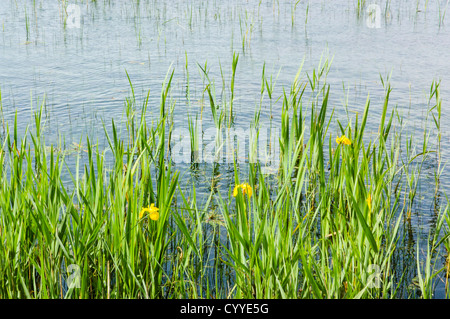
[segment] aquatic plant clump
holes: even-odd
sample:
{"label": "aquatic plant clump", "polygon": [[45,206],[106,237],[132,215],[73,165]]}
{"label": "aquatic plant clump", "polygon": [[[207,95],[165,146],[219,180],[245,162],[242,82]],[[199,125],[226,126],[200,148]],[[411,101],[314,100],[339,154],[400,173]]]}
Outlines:
{"label": "aquatic plant clump", "polygon": [[[73,153],[65,154],[61,145],[48,147],[45,143],[42,114],[44,103],[34,115],[34,127],[20,138],[17,132],[17,123],[7,123],[5,135],[1,139],[0,162],[2,169],[0,180],[0,298],[398,298],[431,297],[436,274],[448,272],[446,265],[431,270],[431,262],[440,249],[448,249],[448,204],[441,206],[428,251],[426,269],[421,269],[417,257],[417,280],[405,273],[402,251],[409,213],[421,172],[420,167],[435,150],[427,148],[427,139],[421,152],[412,151],[412,139],[395,130],[396,116],[389,109],[390,86],[386,83],[384,100],[377,133],[369,138],[365,130],[371,102],[368,98],[363,112],[343,123],[329,106],[330,86],[325,81],[319,86],[319,71],[316,78],[303,82],[301,69],[281,98],[281,116],[275,172],[264,171],[260,161],[238,161],[239,151],[229,154],[231,174],[221,187],[216,187],[219,174],[213,164],[210,192],[201,196],[197,192],[197,186],[186,179],[189,172],[198,172],[200,166],[189,152],[202,151],[200,144],[190,140],[183,146],[199,146],[188,151],[188,170],[183,172],[172,152],[177,143],[170,139],[175,128],[171,118],[174,106],[169,104],[173,70],[162,86],[159,120],[151,122],[146,118],[149,96],[145,97],[138,119],[131,110],[137,110],[134,97],[126,100],[127,122],[125,138],[119,133],[116,122],[103,129],[109,148],[102,150],[89,139]],[[205,92],[211,104],[211,116],[216,128],[231,127],[236,119],[231,105],[214,103],[213,86],[206,82]],[[192,128],[190,137],[195,139],[193,115],[186,115]],[[259,110],[255,116],[255,128],[261,120]],[[219,149],[225,142],[218,137],[215,142]],[[233,56],[233,79],[238,58]],[[417,282],[415,295],[408,287]],[[403,144],[409,145],[406,152],[402,151]],[[69,166],[69,157],[76,165]]]}

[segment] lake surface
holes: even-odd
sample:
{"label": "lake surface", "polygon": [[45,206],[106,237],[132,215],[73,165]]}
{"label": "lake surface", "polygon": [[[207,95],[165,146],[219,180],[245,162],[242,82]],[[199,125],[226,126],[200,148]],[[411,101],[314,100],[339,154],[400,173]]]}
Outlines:
{"label": "lake surface", "polygon": [[[140,104],[150,89],[149,118],[158,117],[161,87],[169,71],[174,70],[171,98],[175,105],[174,126],[187,128],[186,107],[197,113],[202,104],[204,81],[199,65],[207,67],[216,87],[216,93],[220,95],[223,75],[228,90],[233,54],[239,54],[235,86],[236,127],[246,129],[260,100],[262,71],[264,64],[266,77],[273,77],[274,89],[271,114],[275,123],[280,121],[281,101],[275,101],[291,84],[303,60],[302,79],[327,58],[332,62],[326,81],[331,84],[331,106],[339,116],[346,117],[345,108],[361,113],[370,94],[371,110],[367,131],[377,131],[385,92],[380,77],[386,80],[389,75],[393,90],[390,97],[390,110],[395,106],[404,118],[406,131],[413,132],[417,128],[419,142],[425,123],[429,91],[433,80],[441,80],[442,110],[442,157],[445,161],[450,156],[449,107],[450,34],[446,12],[448,1],[367,1],[362,9],[358,9],[358,1],[250,1],[112,1],[100,0],[93,2],[80,1],[2,0],[0,4],[0,85],[2,100],[2,118],[11,126],[17,113],[19,131],[23,132],[32,121],[32,111],[37,109],[40,101],[46,98],[46,143],[57,143],[60,135],[68,146],[87,136],[99,141],[100,148],[106,148],[102,120],[109,127],[112,119],[123,124],[125,120],[124,101],[130,94],[129,76]],[[435,163],[431,162],[424,170],[419,192],[417,211],[413,213],[412,240],[425,239],[433,222],[433,193]],[[441,177],[440,189],[448,193],[450,186],[450,176],[446,168]],[[225,190],[233,173],[225,168],[222,179]],[[444,297],[442,283],[437,282],[436,298]],[[265,97],[263,115],[268,115],[270,101]],[[186,62],[188,66],[190,99],[186,98],[187,77]],[[200,192],[203,179],[199,177]]]}

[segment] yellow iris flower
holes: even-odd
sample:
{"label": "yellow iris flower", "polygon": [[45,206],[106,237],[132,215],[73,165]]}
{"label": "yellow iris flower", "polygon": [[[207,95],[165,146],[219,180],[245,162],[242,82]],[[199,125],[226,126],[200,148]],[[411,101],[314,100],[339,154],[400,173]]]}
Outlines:
{"label": "yellow iris flower", "polygon": [[366,201],[369,208],[369,212],[371,209],[372,201],[372,197],[369,193],[368,199],[367,197]]}
{"label": "yellow iris flower", "polygon": [[141,211],[139,215],[140,220],[144,215],[147,212],[149,215],[150,219],[157,221],[159,218],[159,208],[157,208],[153,203],[149,206],[151,207],[143,208]]}
{"label": "yellow iris flower", "polygon": [[252,195],[252,187],[247,183],[242,183],[244,184],[240,184],[236,185],[233,191],[233,196],[236,197],[239,189],[242,189],[243,194],[247,194],[250,198]]}
{"label": "yellow iris flower", "polygon": [[351,145],[351,143],[350,139],[349,139],[344,135],[340,136],[342,137],[336,137],[336,143],[339,144]]}

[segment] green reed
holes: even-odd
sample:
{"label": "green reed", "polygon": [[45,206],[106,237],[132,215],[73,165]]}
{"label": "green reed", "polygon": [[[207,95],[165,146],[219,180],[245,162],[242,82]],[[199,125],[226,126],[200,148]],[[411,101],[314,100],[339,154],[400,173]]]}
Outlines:
{"label": "green reed", "polygon": [[[277,97],[271,80],[262,75],[261,96],[267,91],[270,101],[280,102],[279,160],[275,175],[268,174],[259,162],[241,163],[232,151],[232,178],[226,182],[220,179],[219,165],[213,164],[211,171],[203,164],[191,167],[198,172],[202,168],[211,173],[208,193],[199,195],[195,183],[184,182],[188,172],[180,173],[170,153],[176,103],[170,98],[175,70],[169,70],[162,86],[159,105],[159,118],[150,124],[146,117],[150,91],[138,105],[131,79],[128,75],[131,95],[125,101],[125,132],[121,134],[120,125],[114,121],[103,126],[108,148],[103,150],[90,138],[71,155],[61,151],[62,145],[46,147],[45,122],[42,116],[45,100],[34,114],[34,123],[19,137],[16,115],[12,126],[6,121],[0,154],[0,298],[395,298],[403,295],[400,288],[411,280],[393,262],[395,256],[401,255],[403,240],[400,226],[408,221],[416,196],[423,167],[433,150],[428,142],[429,131],[425,130],[423,144],[417,147],[412,138],[405,138],[396,128],[396,114],[389,104],[392,89],[387,81],[376,134],[370,137],[365,133],[373,102],[367,97],[363,113],[343,120],[338,118],[330,103],[331,86],[325,81],[332,61],[325,59],[315,71],[305,77],[301,68],[290,86]],[[436,276],[446,271],[448,279],[448,264],[439,266],[440,250],[449,249],[448,204],[440,207],[436,224],[431,230],[428,250],[423,267],[417,250],[418,284],[424,298],[432,297]],[[204,96],[209,100],[212,119],[219,135],[222,131],[227,109],[225,104],[219,104],[205,64]],[[203,148],[197,139],[203,128],[196,121],[204,118],[202,109],[200,117],[188,113],[192,165]],[[260,111],[263,106],[261,102],[251,124],[257,135],[266,129]],[[238,56],[233,55],[229,116],[233,115],[234,85]],[[440,128],[440,100],[436,84],[432,89],[437,98],[435,122]],[[140,216],[141,212],[153,204],[160,210],[156,220],[148,213]],[[224,144],[217,137],[216,149]],[[336,138],[345,135],[347,144]],[[69,156],[76,162],[69,166]]]}

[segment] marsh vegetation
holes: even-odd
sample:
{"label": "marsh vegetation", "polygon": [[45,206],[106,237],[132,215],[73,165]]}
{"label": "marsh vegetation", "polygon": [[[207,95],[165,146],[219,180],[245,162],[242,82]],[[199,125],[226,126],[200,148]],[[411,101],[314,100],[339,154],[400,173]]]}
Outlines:
{"label": "marsh vegetation", "polygon": [[[0,6],[11,11],[8,20],[2,13],[2,72],[0,151],[0,298],[437,298],[449,298],[450,248],[450,217],[446,189],[449,177],[446,171],[447,140],[445,111],[447,84],[433,74],[420,77],[420,84],[428,81],[418,95],[392,72],[364,74],[348,84],[339,75],[351,77],[360,71],[341,72],[347,62],[325,47],[315,60],[291,55],[288,69],[276,65],[282,53],[265,61],[263,51],[279,30],[290,31],[285,47],[318,31],[312,26],[331,4],[294,1],[289,4],[259,1],[246,6],[225,5],[213,2],[163,4],[155,1],[132,1],[124,5],[108,1],[59,1],[51,7],[60,11],[55,29],[46,29],[42,21],[50,11],[44,1],[8,1]],[[14,50],[36,59],[34,78],[20,82],[10,66]],[[387,14],[417,25],[420,0],[413,8],[380,2],[388,29]],[[348,1],[344,10],[355,26],[365,19],[367,1]],[[102,29],[115,27],[108,20],[115,16],[129,36],[122,38],[113,30],[97,41],[91,38],[98,23]],[[432,25],[445,34],[445,6],[427,3],[424,11],[438,14]],[[195,51],[207,37],[216,38],[223,30],[231,31],[212,52]],[[65,11],[69,4],[79,5],[81,16],[80,28],[71,29],[70,14]],[[86,62],[63,60],[73,54],[77,49]],[[51,63],[52,49],[64,57]],[[264,33],[272,26],[275,31],[265,38]],[[34,86],[31,96],[20,95]],[[180,51],[189,40],[195,45]],[[56,90],[48,77],[59,81]],[[119,48],[120,53],[111,55],[113,48]],[[106,47],[99,54],[97,45]],[[217,53],[228,49],[225,57]],[[39,53],[48,57],[39,61]]]}

